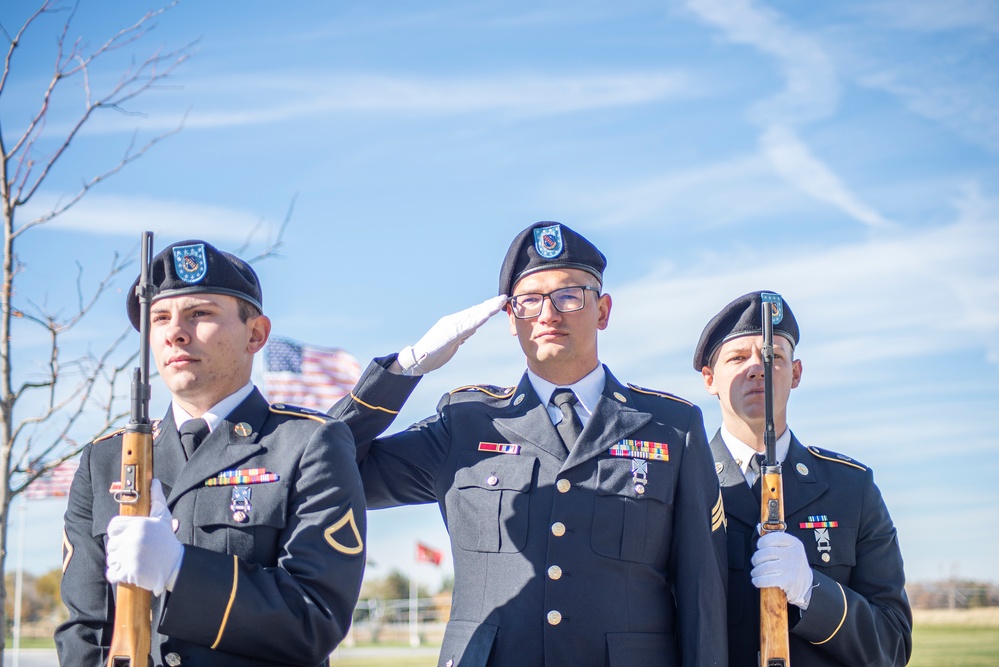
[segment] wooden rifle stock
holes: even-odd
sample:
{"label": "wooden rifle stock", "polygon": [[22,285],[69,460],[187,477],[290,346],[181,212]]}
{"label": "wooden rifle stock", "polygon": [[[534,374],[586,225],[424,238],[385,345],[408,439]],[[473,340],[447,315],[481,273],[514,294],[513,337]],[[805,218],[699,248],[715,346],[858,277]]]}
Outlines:
{"label": "wooden rifle stock", "polygon": [[[781,321],[783,301],[780,295],[763,292],[761,305],[763,336],[763,355],[765,399],[765,457],[761,469],[761,534],[785,530],[781,464],[776,459],[776,439],[773,412],[773,385],[772,370],[774,357],[773,340],[773,325]],[[760,667],[790,667],[789,650],[787,598],[783,590],[777,587],[760,588]]]}
{"label": "wooden rifle stock", "polygon": [[[123,516],[149,516],[151,509],[150,489],[153,476],[153,441],[149,410],[149,348],[150,306],[156,289],[151,280],[152,246],[153,233],[144,231],[142,239],[140,279],[136,288],[140,310],[140,366],[135,368],[131,388],[131,416],[123,437],[120,478],[120,488],[115,491],[115,499],[119,504],[119,514]],[[121,583],[117,587],[114,626],[107,667],[144,667],[151,664],[151,592],[130,584]]]}
{"label": "wooden rifle stock", "polygon": [[[150,661],[151,623],[151,592],[133,585],[122,583],[117,588],[114,628],[108,662],[109,667],[133,667],[144,666]],[[151,433],[126,432],[123,439],[121,472],[122,488],[120,499],[120,516],[150,516],[150,489],[153,465]],[[125,485],[130,482],[134,485],[132,489]]]}
{"label": "wooden rifle stock", "polygon": [[[760,667],[789,667],[788,611],[786,593],[779,587],[760,588]],[[763,466],[761,496],[761,521],[763,533],[783,531],[784,521],[782,478],[779,466]],[[777,468],[777,472],[772,472],[773,467]]]}

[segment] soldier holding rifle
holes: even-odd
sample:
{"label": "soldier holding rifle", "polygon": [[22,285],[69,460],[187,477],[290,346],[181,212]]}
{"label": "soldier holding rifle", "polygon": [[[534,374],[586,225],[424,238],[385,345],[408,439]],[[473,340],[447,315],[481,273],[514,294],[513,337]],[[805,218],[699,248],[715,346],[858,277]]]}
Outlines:
{"label": "soldier holding rifle", "polygon": [[[150,274],[155,293],[150,309],[150,345],[158,371],[173,399],[164,419],[153,428],[154,477],[151,483],[149,516],[120,516],[122,441],[120,431],[84,447],[65,515],[62,595],[71,617],[55,631],[61,666],[100,667],[108,662],[118,583],[152,591],[151,663],[156,666],[322,666],[348,629],[359,590],[364,563],[365,507],[351,436],[345,425],[320,413],[284,405],[269,405],[250,380],[254,354],[264,347],[272,325],[261,311],[262,295],[259,280],[249,264],[202,241],[192,240],[172,245],[153,258]],[[140,329],[140,304],[133,285],[126,302],[130,321]]]}
{"label": "soldier holding rifle", "polygon": [[719,399],[723,422],[711,445],[725,503],[729,560],[729,656],[732,667],[756,667],[760,643],[759,588],[777,587],[787,595],[789,615],[790,665],[796,667],[905,665],[911,653],[911,613],[904,589],[903,565],[894,525],[870,469],[847,456],[800,443],[787,427],[787,405],[791,390],[800,384],[803,364],[793,354],[799,339],[799,327],[786,301],[778,296],[784,316],[773,325],[773,413],[777,461],[782,467],[785,532],[774,532],[758,537],[761,509],[759,467],[764,449],[765,415],[762,313],[762,292],[751,292],[729,303],[705,327],[696,348],[692,365],[701,372],[707,391]]}

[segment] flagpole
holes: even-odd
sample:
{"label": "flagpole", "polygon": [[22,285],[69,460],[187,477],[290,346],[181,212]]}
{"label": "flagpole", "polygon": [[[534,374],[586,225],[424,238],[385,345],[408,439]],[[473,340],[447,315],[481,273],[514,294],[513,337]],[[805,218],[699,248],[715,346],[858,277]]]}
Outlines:
{"label": "flagpole", "polygon": [[22,493],[19,505],[19,517],[17,550],[18,550],[15,584],[14,619],[12,631],[13,647],[13,656],[12,667],[19,667],[19,655],[21,632],[21,615],[23,591],[23,555],[25,535],[25,520],[26,500]]}
{"label": "flagpole", "polygon": [[418,632],[417,597],[417,577],[419,544],[417,544],[415,554],[413,573],[410,579],[410,598],[409,621],[409,639],[411,647],[418,647],[420,644]]}

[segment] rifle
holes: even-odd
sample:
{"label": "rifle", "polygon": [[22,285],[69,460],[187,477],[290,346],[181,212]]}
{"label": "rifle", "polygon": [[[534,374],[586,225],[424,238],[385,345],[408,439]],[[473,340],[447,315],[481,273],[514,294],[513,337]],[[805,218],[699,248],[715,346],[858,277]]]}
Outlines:
{"label": "rifle", "polygon": [[[773,343],[773,325],[779,323],[783,316],[783,303],[781,295],[763,292],[761,296],[763,339],[762,353],[764,369],[765,407],[764,460],[761,466],[761,534],[785,530],[781,464],[776,459],[776,439],[774,422],[773,373],[774,350]],[[759,666],[764,667],[789,667],[788,611],[786,594],[778,587],[760,588],[760,653]]]}
{"label": "rifle", "polygon": [[[153,256],[153,232],[143,232],[140,257],[141,265],[139,282],[135,288],[140,310],[140,339],[139,366],[134,369],[131,387],[131,415],[124,434],[122,445],[120,488],[113,495],[120,506],[119,514],[125,516],[150,516],[150,489],[153,473],[152,429],[149,414],[150,389],[149,380],[149,336],[151,303],[156,291],[150,275]],[[121,583],[117,587],[114,626],[109,656],[108,667],[144,667],[152,664],[150,655],[151,633],[151,592],[133,585]]]}

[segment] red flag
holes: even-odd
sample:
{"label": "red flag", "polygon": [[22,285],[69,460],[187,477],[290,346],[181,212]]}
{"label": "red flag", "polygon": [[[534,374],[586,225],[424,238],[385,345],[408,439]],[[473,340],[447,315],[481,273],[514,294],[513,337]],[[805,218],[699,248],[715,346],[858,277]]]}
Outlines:
{"label": "red flag", "polygon": [[41,499],[53,497],[63,497],[68,496],[73,479],[79,465],[79,461],[75,459],[70,459],[59,464],[37,479],[28,486],[24,491],[26,499]]}
{"label": "red flag", "polygon": [[360,364],[352,355],[339,348],[324,348],[302,344],[288,339],[272,337],[265,348],[264,391],[271,403],[289,403],[300,406],[325,411],[353,388],[360,376]]}
{"label": "red flag", "polygon": [[441,564],[443,557],[443,553],[419,542],[416,543],[416,560],[431,563],[437,567]]}

